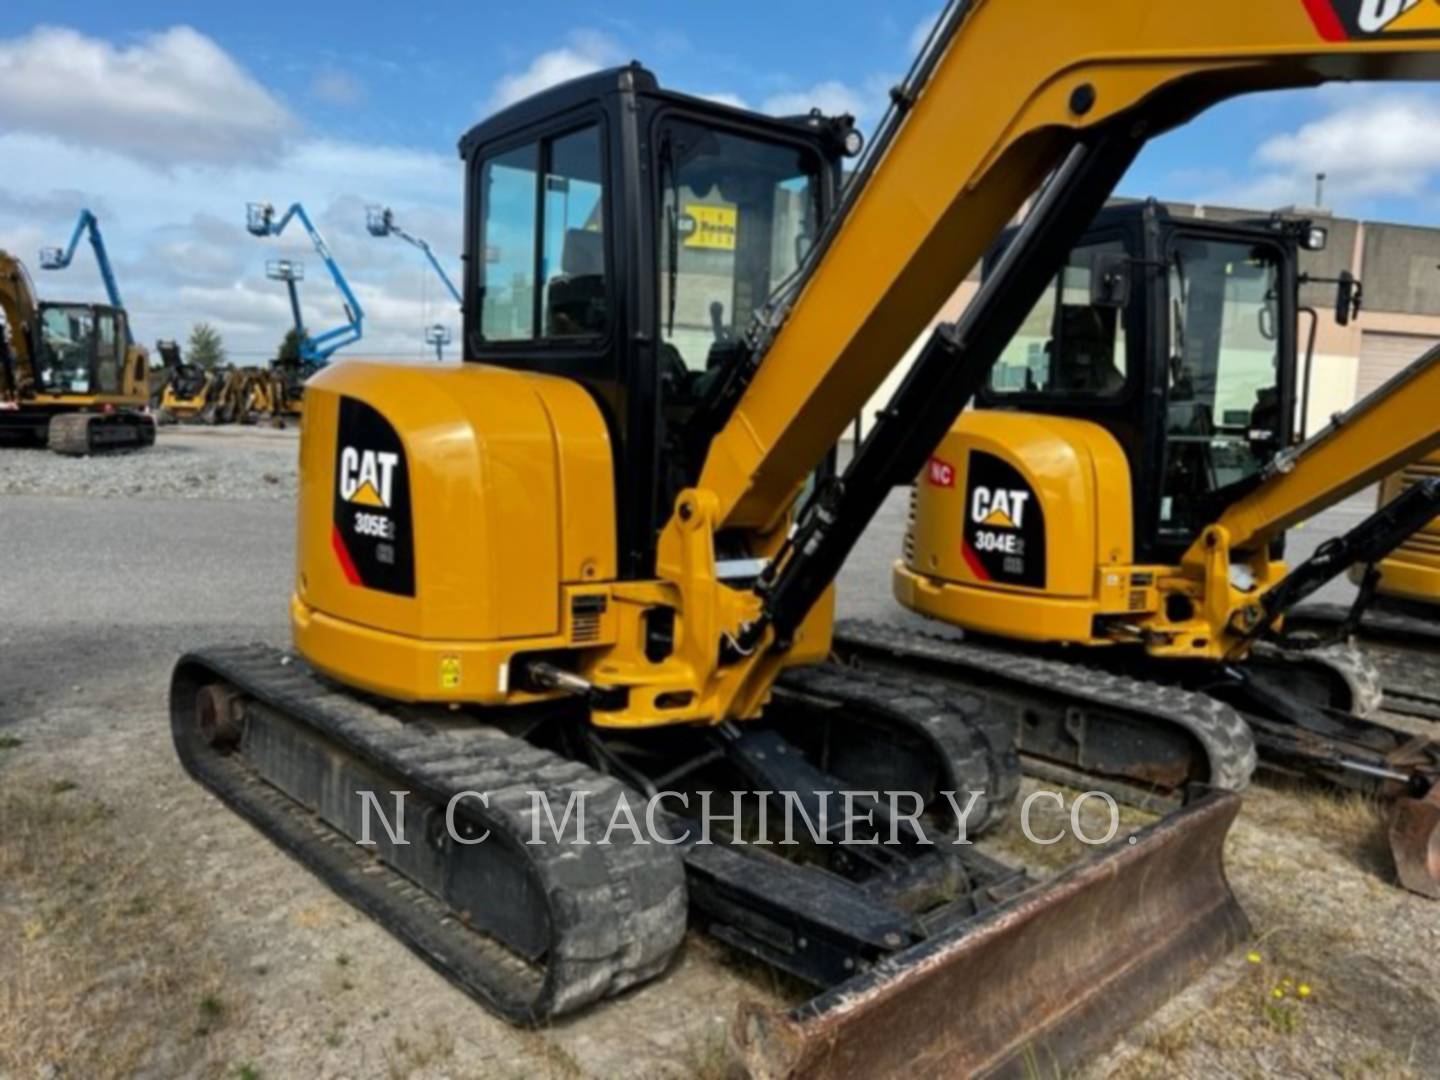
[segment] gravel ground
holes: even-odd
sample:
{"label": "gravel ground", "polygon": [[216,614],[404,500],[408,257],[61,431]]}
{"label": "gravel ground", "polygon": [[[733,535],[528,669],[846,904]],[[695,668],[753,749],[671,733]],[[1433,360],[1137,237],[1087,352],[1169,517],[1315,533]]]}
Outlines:
{"label": "gravel ground", "polygon": [[[648,1077],[719,1076],[724,1027],[739,1000],[781,1000],[786,988],[694,934],[665,979],[541,1032],[521,1032],[498,1023],[184,777],[170,752],[165,700],[168,672],[179,652],[198,643],[255,640],[283,643],[293,551],[293,434],[224,430],[163,434],[156,452],[97,464],[126,475],[116,483],[83,480],[36,454],[17,467],[30,493],[0,498],[0,545],[8,564],[0,580],[0,657],[0,1076]],[[1432,1076],[1440,1054],[1440,907],[1394,889],[1373,806],[1264,782],[1254,789],[1228,842],[1228,871],[1255,928],[1254,964],[1242,952],[1222,963],[1084,1073],[1088,1076]],[[888,595],[888,568],[903,528],[904,499],[896,494],[841,576],[841,615],[898,618]],[[1297,535],[1296,549],[1313,545],[1364,511],[1360,499]]]}
{"label": "gravel ground", "polygon": [[0,495],[37,494],[110,498],[255,500],[266,499],[292,501],[296,493],[298,430],[249,427],[194,428],[169,426],[159,428],[156,445],[143,451],[75,459],[34,449],[0,448]]}

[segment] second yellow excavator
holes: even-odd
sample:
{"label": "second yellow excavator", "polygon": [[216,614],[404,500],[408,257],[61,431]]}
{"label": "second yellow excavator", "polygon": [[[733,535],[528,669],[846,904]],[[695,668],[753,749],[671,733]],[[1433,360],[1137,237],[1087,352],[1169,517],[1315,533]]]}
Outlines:
{"label": "second yellow excavator", "polygon": [[[1430,896],[1440,895],[1440,745],[1377,719],[1383,679],[1363,654],[1340,640],[1283,634],[1282,623],[1298,603],[1356,563],[1372,565],[1409,541],[1440,508],[1440,479],[1422,477],[1368,520],[1294,568],[1282,561],[1284,531],[1440,444],[1432,403],[1440,389],[1440,350],[1304,442],[1297,431],[1310,364],[1298,354],[1300,283],[1298,252],[1323,246],[1325,231],[1305,220],[1234,222],[1175,219],[1153,202],[1103,210],[1010,344],[976,399],[938,446],[915,484],[904,556],[893,568],[895,595],[905,607],[967,631],[965,645],[890,631],[881,651],[849,627],[838,634],[841,653],[912,659],[970,684],[993,686],[998,642],[1023,642],[1044,653],[1153,681],[1185,685],[1238,707],[1253,729],[1262,757],[1274,767],[1401,800],[1393,842],[1401,882]],[[1077,760],[1110,775],[1143,766],[1130,745],[1085,744],[1083,725],[1071,732]],[[1336,316],[1347,321],[1359,296],[1357,282],[1337,279]],[[1022,729],[1021,745],[1044,742],[1033,725]]]}

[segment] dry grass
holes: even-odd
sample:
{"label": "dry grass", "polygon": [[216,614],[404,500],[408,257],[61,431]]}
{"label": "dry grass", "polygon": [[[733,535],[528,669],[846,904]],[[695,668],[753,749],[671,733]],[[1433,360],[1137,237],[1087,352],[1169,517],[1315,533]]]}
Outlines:
{"label": "dry grass", "polygon": [[453,1059],[455,1052],[455,1039],[449,1029],[441,1025],[436,1025],[418,1038],[396,1035],[383,1051],[388,1080],[406,1080],[418,1072],[423,1072]]}
{"label": "dry grass", "polygon": [[[1046,878],[1096,855],[1108,847],[1124,844],[1126,837],[1156,820],[1158,815],[1120,804],[1116,808],[1119,827],[1113,839],[1104,846],[1083,843],[1072,831],[1071,808],[1081,791],[1049,782],[1026,777],[1022,783],[1015,810],[994,830],[983,838],[981,848],[1009,863],[1023,866],[1035,877]],[[1109,809],[1101,798],[1088,798],[1081,803],[1080,824],[1086,836],[1096,838],[1104,836],[1110,828]],[[1022,828],[1020,807],[1029,795],[1040,790],[1058,792],[1064,801],[1063,808],[1050,797],[1037,798],[1031,805],[1029,820],[1032,835],[1045,841],[1058,836],[1058,842],[1038,844],[1027,837]]]}
{"label": "dry grass", "polygon": [[224,985],[221,963],[206,946],[207,927],[216,916],[207,899],[166,874],[165,852],[132,840],[110,807],[91,798],[64,777],[27,774],[8,769],[0,798],[0,882],[0,937],[8,960],[0,971],[0,1075],[33,1075],[58,1069],[66,1076],[117,1077],[144,1071],[169,1075],[226,1073],[222,1034],[237,1024],[246,1007],[245,996]]}
{"label": "dry grass", "polygon": [[1387,834],[1388,805],[1375,798],[1352,792],[1336,792],[1311,784],[1271,782],[1268,786],[1285,799],[1270,815],[1295,831],[1310,834],[1368,871],[1382,873],[1388,877],[1393,871]]}

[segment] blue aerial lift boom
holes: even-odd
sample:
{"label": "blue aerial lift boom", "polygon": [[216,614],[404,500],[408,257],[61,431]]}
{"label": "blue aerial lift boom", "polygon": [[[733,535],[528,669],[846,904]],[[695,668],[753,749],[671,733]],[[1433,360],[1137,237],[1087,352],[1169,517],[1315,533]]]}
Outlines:
{"label": "blue aerial lift boom", "polygon": [[324,366],[336,351],[360,340],[363,333],[363,310],[323,238],[300,203],[293,204],[277,219],[274,206],[269,203],[249,203],[247,207],[247,230],[257,237],[280,236],[292,219],[297,219],[308,234],[315,249],[324,262],[342,298],[348,322],[312,336],[305,328],[300,317],[295,282],[299,277],[286,277],[273,273],[278,279],[287,281],[300,342],[301,360],[307,363]]}
{"label": "blue aerial lift boom", "polygon": [[460,293],[426,241],[407,232],[395,223],[393,211],[388,207],[373,205],[367,207],[367,228],[371,235],[380,238],[395,235],[422,251],[458,306],[463,304]]}
{"label": "blue aerial lift boom", "polygon": [[[82,236],[87,234],[94,253],[110,306],[123,311],[124,305],[96,216],[87,207],[80,211],[68,245],[64,249],[57,247],[45,247],[40,250],[40,264],[43,269],[50,270],[66,269],[70,265]],[[128,345],[134,345],[133,334],[126,319],[125,327]]]}

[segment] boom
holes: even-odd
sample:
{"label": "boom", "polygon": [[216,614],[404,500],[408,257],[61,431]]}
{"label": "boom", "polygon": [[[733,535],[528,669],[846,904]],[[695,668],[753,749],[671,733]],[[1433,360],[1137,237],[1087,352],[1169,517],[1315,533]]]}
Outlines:
{"label": "boom", "polygon": [[409,233],[395,223],[393,213],[390,207],[372,206],[367,207],[367,228],[371,235],[380,239],[393,234],[421,251],[458,306],[463,306],[461,294],[435,255],[430,245],[423,239]]}
{"label": "boom", "polygon": [[1158,7],[1143,0],[1067,5],[1028,0],[959,0],[948,8],[896,99],[860,172],[800,280],[774,303],[767,320],[751,331],[750,381],[709,450],[699,486],[716,497],[715,529],[768,529],[781,520],[800,485],[966,272],[1047,176],[1053,177],[1000,265],[960,321],[937,329],[844,476],[815,502],[785,560],[777,559],[766,584],[765,613],[746,627],[741,647],[757,646],[771,625],[782,643],[819,597],[891,486],[909,481],[974,391],[1072,245],[1145,141],[1225,98],[1247,91],[1313,85],[1334,79],[1415,79],[1440,75],[1436,32],[1403,15],[1385,25],[1361,17],[1360,0],[1275,0]]}
{"label": "boom", "polygon": [[[280,236],[292,219],[297,219],[308,234],[313,246],[324,262],[337,289],[340,293],[347,317],[346,323],[313,336],[302,326],[297,313],[296,328],[301,337],[300,348],[303,361],[324,365],[335,351],[361,340],[363,333],[363,310],[338,264],[329,251],[328,246],[300,203],[295,203],[276,221],[274,206],[268,203],[252,203],[247,205],[247,229],[253,235],[260,237]],[[292,284],[292,305],[295,300]]]}
{"label": "boom", "polygon": [[[66,269],[72,261],[82,235],[88,235],[109,302],[112,307],[123,310],[125,306],[120,294],[117,282],[96,216],[88,209],[81,209],[67,247],[44,247],[40,253],[40,262],[43,269],[51,270]],[[126,319],[127,345],[134,345],[133,335]]]}
{"label": "boom", "polygon": [[1265,483],[1227,509],[1216,524],[1225,529],[1232,549],[1253,551],[1291,527],[1354,494],[1406,464],[1412,463],[1440,446],[1440,432],[1435,403],[1440,400],[1440,350],[1433,349],[1341,415],[1337,415],[1325,429],[1275,460]]}

